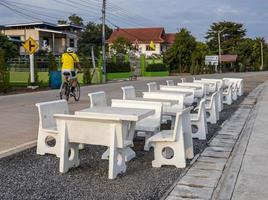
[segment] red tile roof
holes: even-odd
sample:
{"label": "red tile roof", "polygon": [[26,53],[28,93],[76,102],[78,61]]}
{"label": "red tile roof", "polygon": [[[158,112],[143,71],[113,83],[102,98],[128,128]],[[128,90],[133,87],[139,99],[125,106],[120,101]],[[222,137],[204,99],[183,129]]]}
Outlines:
{"label": "red tile roof", "polygon": [[238,56],[236,55],[221,55],[221,62],[236,62]]}
{"label": "red tile roof", "polygon": [[113,43],[118,37],[123,37],[127,39],[133,43],[137,41],[139,43],[150,43],[151,41],[161,43],[167,42],[172,44],[173,34],[165,34],[165,31],[163,27],[158,27],[156,28],[133,28],[115,29],[108,40],[105,42],[109,43]]}
{"label": "red tile roof", "polygon": [[168,43],[174,43],[176,37],[176,33],[168,33],[166,34],[165,35],[165,41]]}

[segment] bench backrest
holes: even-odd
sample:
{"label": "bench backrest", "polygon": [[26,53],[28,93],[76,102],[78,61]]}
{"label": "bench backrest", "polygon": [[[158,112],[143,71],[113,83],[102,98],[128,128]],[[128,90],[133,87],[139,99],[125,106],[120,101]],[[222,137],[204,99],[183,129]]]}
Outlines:
{"label": "bench backrest", "polygon": [[69,112],[68,105],[66,100],[55,100],[57,101],[52,101],[40,103],[37,103],[36,106],[38,107],[39,117],[39,129],[49,129],[53,127],[56,127],[56,122],[53,116],[55,114],[68,114]]}
{"label": "bench backrest", "polygon": [[203,81],[207,81],[216,82],[217,84],[218,91],[220,91],[224,86],[224,81],[221,79],[208,79],[202,78],[201,80]]}
{"label": "bench backrest", "polygon": [[206,100],[204,97],[199,103],[198,118],[199,119],[201,119],[202,116],[200,115],[204,115],[204,119],[205,117],[205,112],[206,114],[205,108],[205,104]]}
{"label": "bench backrest", "polygon": [[112,101],[111,106],[114,107],[134,108],[143,109],[152,109],[156,112],[154,114],[146,118],[149,118],[155,120],[160,126],[161,121],[162,111],[162,104],[161,102],[147,101],[126,100],[114,99],[112,99]]}
{"label": "bench backrest", "polygon": [[170,86],[174,86],[175,85],[173,80],[166,80],[167,85]]}
{"label": "bench backrest", "polygon": [[125,87],[121,87],[121,88],[123,92],[123,99],[125,100],[134,99],[136,98],[136,94],[135,89],[133,86],[127,86]]}
{"label": "bench backrest", "polygon": [[148,89],[149,92],[153,92],[158,90],[157,85],[157,83],[155,82],[149,82],[151,83],[147,83]]}
{"label": "bench backrest", "polygon": [[211,97],[211,98],[209,106],[210,110],[212,107],[212,109],[216,108],[217,111],[218,109],[217,104],[216,100],[217,102],[217,98],[218,92],[214,92]]}
{"label": "bench backrest", "polygon": [[201,97],[206,96],[207,93],[206,90],[205,84],[201,83],[185,82],[183,83],[177,83],[177,86],[184,87],[196,87],[200,88],[201,87],[200,93],[198,92],[199,95],[197,95]]}
{"label": "bench backrest", "polygon": [[177,92],[175,91],[181,92],[179,91],[184,92],[192,92],[193,94],[195,93],[195,89],[193,88],[194,89],[189,88],[185,88],[177,86],[170,86],[164,85],[160,85],[160,90],[165,91],[172,91]]}
{"label": "bench backrest", "polygon": [[99,91],[101,92],[89,93],[88,95],[90,99],[90,105],[91,109],[93,107],[100,107],[107,106],[107,102],[106,95],[104,91]]}
{"label": "bench backrest", "polygon": [[173,141],[177,141],[183,138],[179,138],[180,135],[185,135],[179,133],[191,134],[191,125],[190,116],[190,112],[192,108],[193,107],[190,107],[185,109],[180,112],[178,112],[176,116],[174,129],[173,133],[172,138]]}
{"label": "bench backrest", "polygon": [[217,91],[217,83],[213,82],[206,81],[200,80],[194,80],[194,83],[201,83],[205,84],[206,90],[207,92],[211,92],[212,93],[216,91]]}

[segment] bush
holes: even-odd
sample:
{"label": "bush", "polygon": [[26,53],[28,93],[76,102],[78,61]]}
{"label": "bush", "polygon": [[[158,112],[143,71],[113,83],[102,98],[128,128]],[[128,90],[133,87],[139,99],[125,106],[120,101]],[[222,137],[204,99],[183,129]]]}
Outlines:
{"label": "bush", "polygon": [[84,84],[91,84],[92,78],[91,72],[90,68],[91,68],[89,59],[87,57],[83,56],[82,55],[81,64],[83,68],[83,80]]}
{"label": "bush", "polygon": [[109,73],[116,73],[125,72],[129,72],[131,71],[130,62],[107,62],[106,72]]}
{"label": "bush", "polygon": [[156,63],[152,64],[149,64],[146,68],[146,72],[157,72],[164,71],[168,71],[168,70],[165,64],[161,63]]}
{"label": "bush", "polygon": [[4,49],[3,51],[0,47],[0,92],[2,92],[6,93],[8,91],[9,85],[9,72],[8,72],[5,60],[5,56]]}

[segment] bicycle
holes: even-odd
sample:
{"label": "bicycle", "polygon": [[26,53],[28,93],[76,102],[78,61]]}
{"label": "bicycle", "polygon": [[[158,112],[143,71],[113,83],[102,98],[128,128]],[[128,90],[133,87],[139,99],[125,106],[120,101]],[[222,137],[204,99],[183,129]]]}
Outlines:
{"label": "bicycle", "polygon": [[71,74],[68,72],[63,72],[64,77],[65,75],[65,81],[61,84],[60,91],[60,99],[64,99],[63,98],[67,100],[68,101],[71,96],[74,97],[75,101],[79,101],[80,97],[80,85],[77,79],[75,80],[77,80],[77,84],[72,93],[71,92],[72,85],[73,83],[73,79],[70,79]]}

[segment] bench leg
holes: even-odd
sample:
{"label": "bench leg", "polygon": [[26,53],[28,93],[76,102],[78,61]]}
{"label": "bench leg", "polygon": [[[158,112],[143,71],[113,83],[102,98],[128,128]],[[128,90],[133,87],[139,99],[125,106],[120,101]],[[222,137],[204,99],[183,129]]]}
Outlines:
{"label": "bench leg", "polygon": [[[42,131],[39,131],[38,136],[37,142],[37,146],[36,153],[39,155],[52,154],[57,156],[58,158],[59,156],[59,149],[60,139],[58,135],[50,134],[47,133]],[[46,141],[47,137],[51,137],[55,139],[56,141],[56,145],[51,147],[46,144]]]}

